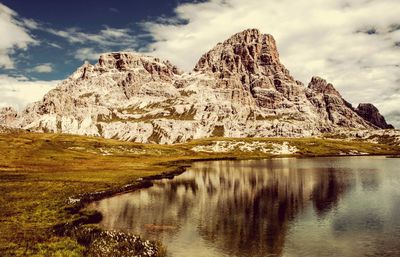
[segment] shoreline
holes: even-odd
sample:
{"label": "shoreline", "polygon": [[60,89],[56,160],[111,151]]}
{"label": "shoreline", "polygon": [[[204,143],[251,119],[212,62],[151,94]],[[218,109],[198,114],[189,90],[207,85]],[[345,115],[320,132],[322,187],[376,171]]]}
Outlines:
{"label": "shoreline", "polygon": [[288,155],[265,157],[249,157],[245,158],[227,157],[221,157],[200,159],[177,161],[171,162],[178,167],[170,172],[163,172],[158,175],[152,175],[139,178],[133,183],[127,184],[117,188],[95,192],[91,192],[68,199],[70,201],[79,200],[78,204],[67,207],[67,210],[78,212],[86,207],[87,204],[98,201],[115,196],[151,187],[154,181],[165,179],[171,179],[183,173],[196,162],[219,161],[239,161],[262,160],[266,160],[288,158],[296,158],[300,159],[315,158],[327,158],[338,157],[342,158],[353,157],[377,157],[396,158],[400,158],[400,155],[374,154],[365,154],[361,155],[305,155]]}
{"label": "shoreline", "polygon": [[[361,157],[375,157],[400,158],[400,155],[371,154],[365,155],[342,155],[314,156],[292,155],[284,156],[258,157],[252,157],[240,159],[234,157],[210,158],[179,161],[173,161],[172,163],[178,167],[170,172],[164,172],[158,175],[154,175],[140,178],[134,182],[138,184],[131,183],[118,188],[104,191],[88,193],[80,196],[78,203],[70,207],[70,211],[75,214],[81,214],[80,218],[77,219],[78,223],[71,228],[68,224],[60,224],[56,230],[61,231],[68,234],[68,230],[73,230],[75,234],[77,230],[86,230],[80,226],[83,226],[91,224],[98,225],[102,220],[102,213],[94,209],[88,209],[88,204],[98,201],[120,195],[137,191],[143,189],[153,187],[153,181],[165,179],[171,179],[182,174],[196,162],[219,161],[236,161],[259,160],[268,160],[286,158],[304,159],[311,158],[329,158],[334,157],[338,158]],[[135,235],[119,231],[107,230],[99,227],[97,232],[108,232],[113,233],[118,232],[121,236],[121,240],[129,240],[130,237],[135,236],[140,238],[142,235]],[[157,247],[161,248],[162,254],[157,256],[164,256],[164,249],[160,242],[153,242]],[[107,242],[107,238],[103,238],[101,239]],[[81,213],[81,211],[90,211],[88,212]],[[94,231],[87,231],[87,233],[91,233]],[[125,255],[121,252],[121,256]]]}

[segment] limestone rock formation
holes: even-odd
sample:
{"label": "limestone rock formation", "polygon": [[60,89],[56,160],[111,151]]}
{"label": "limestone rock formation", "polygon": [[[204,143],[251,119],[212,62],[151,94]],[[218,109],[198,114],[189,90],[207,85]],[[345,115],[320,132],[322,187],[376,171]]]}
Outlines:
{"label": "limestone rock formation", "polygon": [[367,103],[360,103],[356,109],[357,114],[374,125],[380,128],[385,129],[391,129],[395,128],[390,124],[387,124],[385,118],[380,114],[378,110],[373,104]]}
{"label": "limestone rock formation", "polygon": [[14,108],[10,107],[2,107],[4,108],[0,108],[0,124],[6,125],[7,124],[13,123],[16,118],[17,118],[18,114],[16,110]]}
{"label": "limestone rock formation", "polygon": [[38,102],[31,104],[17,116],[0,114],[0,122],[9,126],[37,131],[66,133],[97,136],[140,142],[175,143],[206,137],[295,137],[316,136],[328,132],[332,133],[347,130],[374,130],[380,127],[376,122],[357,113],[351,105],[343,99],[333,85],[315,76],[307,86],[295,80],[281,63],[274,38],[254,29],[249,29],[237,34],[216,46],[200,58],[192,73],[183,73],[169,62],[135,53],[124,52],[103,54],[95,65],[86,63]]}
{"label": "limestone rock formation", "polygon": [[325,121],[343,127],[351,128],[353,123],[355,122],[360,124],[364,124],[365,127],[373,126],[361,117],[357,115],[350,103],[344,100],[338,91],[334,88],[332,84],[328,83],[323,79],[318,77],[313,77],[310,82],[308,86],[310,90],[307,95],[307,97],[317,110]]}

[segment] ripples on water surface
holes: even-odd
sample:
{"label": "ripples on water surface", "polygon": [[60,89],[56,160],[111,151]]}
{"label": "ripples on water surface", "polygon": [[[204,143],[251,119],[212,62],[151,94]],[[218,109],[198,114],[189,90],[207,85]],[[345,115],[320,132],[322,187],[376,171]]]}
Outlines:
{"label": "ripples on water surface", "polygon": [[381,157],[343,157],[337,158],[283,159],[247,161],[221,161],[196,163],[186,172],[170,180],[156,181],[153,187],[103,200],[92,205],[105,215],[101,224],[104,228],[131,232],[141,235],[145,238],[160,240],[166,246],[169,256],[176,257],[267,256],[400,256],[400,159],[392,159]]}

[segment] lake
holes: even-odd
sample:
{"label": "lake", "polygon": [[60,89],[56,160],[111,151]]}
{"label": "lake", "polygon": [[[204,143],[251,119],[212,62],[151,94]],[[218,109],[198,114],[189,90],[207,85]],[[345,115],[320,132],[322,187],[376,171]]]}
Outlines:
{"label": "lake", "polygon": [[400,256],[400,159],[380,157],[335,157],[333,158],[310,158],[298,159],[292,158],[243,161],[217,161],[196,163],[184,173],[174,178],[155,181],[152,187],[94,202],[91,206],[102,212],[104,217],[101,223],[102,228],[135,233],[147,239],[160,240],[167,249],[168,257],[207,257],[236,256],[244,257],[267,256]]}

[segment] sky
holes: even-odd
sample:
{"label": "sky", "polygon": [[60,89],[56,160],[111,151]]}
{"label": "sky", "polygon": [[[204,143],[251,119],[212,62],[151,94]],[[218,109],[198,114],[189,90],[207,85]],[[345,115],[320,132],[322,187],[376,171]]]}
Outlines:
{"label": "sky", "polygon": [[14,106],[21,111],[28,102],[40,100],[44,94],[77,69],[86,60],[94,64],[101,53],[115,51],[136,51],[169,60],[183,70],[190,71],[201,56],[219,42],[238,32],[248,28],[256,28],[275,37],[282,62],[296,79],[308,84],[312,76],[320,76],[333,83],[343,96],[355,106],[362,102],[370,102],[377,106],[389,122],[400,128],[400,0],[196,0],[149,0],[143,1],[113,0],[58,1],[42,0],[0,0],[0,106]]}

